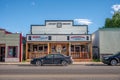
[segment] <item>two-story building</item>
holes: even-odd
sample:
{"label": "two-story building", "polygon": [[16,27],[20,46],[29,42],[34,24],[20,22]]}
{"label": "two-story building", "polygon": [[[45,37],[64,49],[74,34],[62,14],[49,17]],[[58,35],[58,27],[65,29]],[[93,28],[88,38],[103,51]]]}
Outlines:
{"label": "two-story building", "polygon": [[73,20],[46,20],[45,23],[45,25],[31,25],[31,33],[29,34],[27,34],[26,49],[26,58],[28,61],[33,58],[36,57],[40,57],[44,56],[48,54],[54,53],[58,53],[68,55],[73,57],[74,61],[91,61],[92,59],[92,49],[91,36],[92,35],[88,34],[88,26],[86,25],[74,25],[74,24]]}

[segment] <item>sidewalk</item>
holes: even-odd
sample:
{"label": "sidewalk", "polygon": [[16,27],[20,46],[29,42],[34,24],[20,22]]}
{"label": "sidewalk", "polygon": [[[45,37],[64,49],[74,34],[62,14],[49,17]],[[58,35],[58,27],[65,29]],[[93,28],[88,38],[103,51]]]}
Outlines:
{"label": "sidewalk", "polygon": [[101,62],[73,62],[73,64],[79,64],[83,65],[90,64],[90,65],[95,64],[104,64]]}
{"label": "sidewalk", "polygon": [[[0,65],[20,65],[25,64],[23,65],[27,64],[26,65],[30,64],[30,62],[13,62],[15,63],[11,62],[0,62]],[[77,65],[78,64],[82,65],[91,64],[89,65],[98,64],[104,64],[101,62],[74,62],[72,63]]]}

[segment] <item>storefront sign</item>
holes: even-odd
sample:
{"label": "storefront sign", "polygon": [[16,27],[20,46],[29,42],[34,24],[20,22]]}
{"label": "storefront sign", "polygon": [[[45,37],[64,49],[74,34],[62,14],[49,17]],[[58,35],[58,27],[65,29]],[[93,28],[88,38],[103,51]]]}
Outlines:
{"label": "storefront sign", "polygon": [[48,41],[49,37],[48,39],[48,36],[44,35],[28,35],[27,38],[28,41]]}
{"label": "storefront sign", "polygon": [[90,36],[84,35],[72,35],[74,36],[70,36],[70,41],[89,41],[90,40]]}
{"label": "storefront sign", "polygon": [[90,40],[90,35],[27,35],[27,41],[90,41],[91,39]]}

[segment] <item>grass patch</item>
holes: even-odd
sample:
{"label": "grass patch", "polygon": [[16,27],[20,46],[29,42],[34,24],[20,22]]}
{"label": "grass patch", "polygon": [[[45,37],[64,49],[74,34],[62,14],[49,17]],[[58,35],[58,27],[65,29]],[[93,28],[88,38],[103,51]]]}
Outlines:
{"label": "grass patch", "polygon": [[28,61],[25,60],[22,61],[23,63]]}
{"label": "grass patch", "polygon": [[93,59],[93,62],[100,62],[100,59]]}

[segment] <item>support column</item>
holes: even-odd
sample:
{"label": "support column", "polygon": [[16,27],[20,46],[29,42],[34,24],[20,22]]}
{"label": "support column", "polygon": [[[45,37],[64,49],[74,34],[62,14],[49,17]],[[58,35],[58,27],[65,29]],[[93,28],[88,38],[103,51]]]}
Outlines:
{"label": "support column", "polygon": [[69,56],[71,56],[71,42],[69,42]]}
{"label": "support column", "polygon": [[48,53],[46,54],[49,54],[50,50],[50,43],[48,43]]}
{"label": "support column", "polygon": [[28,53],[28,43],[26,41],[26,59],[27,61]]}

